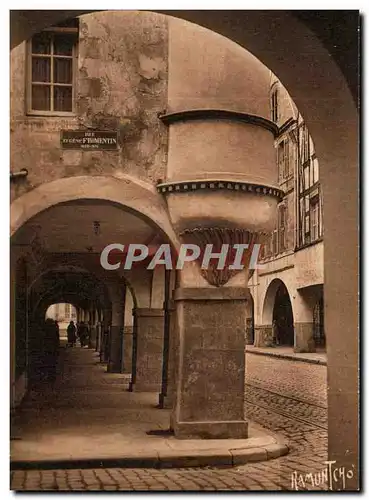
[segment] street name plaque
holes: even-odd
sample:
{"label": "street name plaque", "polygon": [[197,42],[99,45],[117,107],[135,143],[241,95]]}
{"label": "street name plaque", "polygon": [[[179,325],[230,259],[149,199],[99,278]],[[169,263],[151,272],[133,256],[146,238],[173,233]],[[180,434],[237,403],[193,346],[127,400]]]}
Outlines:
{"label": "street name plaque", "polygon": [[64,149],[72,149],[76,150],[80,149],[85,150],[116,150],[118,147],[118,138],[117,131],[112,131],[68,130],[61,130],[60,140],[61,148]]}

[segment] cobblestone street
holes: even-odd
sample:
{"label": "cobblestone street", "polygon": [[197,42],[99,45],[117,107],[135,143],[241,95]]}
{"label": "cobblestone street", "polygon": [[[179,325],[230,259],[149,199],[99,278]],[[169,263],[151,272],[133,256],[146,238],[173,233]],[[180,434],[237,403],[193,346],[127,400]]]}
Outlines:
{"label": "cobblestone street", "polygon": [[246,400],[245,407],[246,415],[252,420],[281,435],[289,441],[290,452],[287,456],[272,460],[230,468],[218,468],[212,467],[172,469],[119,468],[47,470],[16,470],[11,473],[11,488],[20,491],[56,490],[60,491],[91,490],[154,490],[158,491],[239,490],[287,490],[294,489],[321,490],[327,487],[319,483],[319,475],[296,483],[296,473],[306,479],[306,474],[316,474],[325,468],[324,462],[327,458],[326,405],[326,389],[325,385],[326,367],[307,363],[247,354]]}

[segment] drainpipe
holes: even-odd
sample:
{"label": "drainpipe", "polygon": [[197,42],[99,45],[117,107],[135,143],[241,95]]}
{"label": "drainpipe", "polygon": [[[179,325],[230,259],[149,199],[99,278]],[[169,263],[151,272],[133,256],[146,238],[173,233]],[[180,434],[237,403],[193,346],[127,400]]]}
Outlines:
{"label": "drainpipe", "polygon": [[27,177],[28,174],[28,170],[24,168],[24,169],[21,170],[17,172],[10,172],[10,181],[15,180],[19,178]]}

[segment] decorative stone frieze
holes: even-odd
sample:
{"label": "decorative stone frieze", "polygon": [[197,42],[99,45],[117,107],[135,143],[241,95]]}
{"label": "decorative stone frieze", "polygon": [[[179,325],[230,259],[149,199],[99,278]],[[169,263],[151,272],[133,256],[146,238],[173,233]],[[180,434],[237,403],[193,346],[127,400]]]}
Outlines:
{"label": "decorative stone frieze", "polygon": [[263,232],[251,232],[245,229],[229,228],[202,227],[185,230],[180,234],[181,239],[186,243],[191,243],[199,246],[203,255],[207,244],[213,244],[213,252],[220,251],[223,244],[229,244],[228,258],[223,269],[217,269],[218,261],[210,258],[209,265],[206,269],[201,268],[201,273],[208,283],[217,287],[223,286],[227,282],[241,270],[229,268],[233,264],[235,252],[232,250],[236,244],[249,244],[248,249],[244,251],[242,263],[247,271],[248,269],[254,244],[264,241],[267,233]]}
{"label": "decorative stone frieze", "polygon": [[274,187],[259,184],[249,183],[243,181],[227,180],[188,180],[190,181],[170,182],[157,184],[157,189],[159,193],[164,194],[176,193],[207,190],[231,190],[271,196],[276,198],[279,200],[283,199],[284,193],[283,191]]}

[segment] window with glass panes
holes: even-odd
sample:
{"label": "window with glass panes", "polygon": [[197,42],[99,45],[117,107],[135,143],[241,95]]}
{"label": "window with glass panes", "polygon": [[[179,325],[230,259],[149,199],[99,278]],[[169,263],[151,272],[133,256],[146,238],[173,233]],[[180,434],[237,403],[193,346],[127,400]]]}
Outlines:
{"label": "window with glass panes", "polygon": [[319,163],[314,151],[312,140],[304,123],[300,128],[300,140],[299,163],[298,174],[299,172],[299,221],[298,246],[302,246],[314,242],[322,237],[321,195],[319,181]]}
{"label": "window with glass panes", "polygon": [[66,114],[74,112],[74,71],[76,52],[76,47],[78,28],[55,28],[55,30],[42,32],[34,36],[30,42],[29,48],[30,52],[29,57],[29,84],[28,111],[32,113],[47,114]]}
{"label": "window with glass panes", "polygon": [[311,208],[310,210],[311,236],[311,240],[314,241],[320,238],[320,225],[319,218],[320,220],[319,199],[319,195],[315,195],[317,196],[311,198],[310,201]]}
{"label": "window with glass panes", "polygon": [[288,178],[289,176],[289,144],[287,139],[283,139],[278,145],[278,160],[279,176],[280,180],[284,180]]}
{"label": "window with glass panes", "polygon": [[287,247],[286,237],[287,223],[287,206],[283,204],[278,207],[278,233],[279,251],[280,253],[285,251]]}

